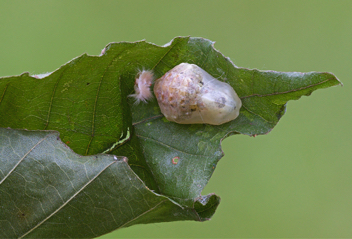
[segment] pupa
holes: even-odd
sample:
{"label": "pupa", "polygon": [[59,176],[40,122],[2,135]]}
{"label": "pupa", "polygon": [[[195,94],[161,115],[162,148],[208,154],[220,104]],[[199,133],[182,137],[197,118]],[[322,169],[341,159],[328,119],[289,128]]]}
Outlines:
{"label": "pupa", "polygon": [[156,80],[154,87],[154,93],[162,113],[168,120],[181,124],[203,124],[220,125],[233,120],[237,118],[242,104],[240,99],[233,88],[228,84],[218,80],[197,65],[186,63],[181,63],[166,73],[160,78]]}

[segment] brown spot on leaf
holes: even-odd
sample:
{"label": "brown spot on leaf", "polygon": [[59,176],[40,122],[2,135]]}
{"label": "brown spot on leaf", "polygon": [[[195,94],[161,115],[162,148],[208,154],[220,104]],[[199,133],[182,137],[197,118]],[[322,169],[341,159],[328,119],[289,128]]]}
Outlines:
{"label": "brown spot on leaf", "polygon": [[176,165],[178,162],[180,158],[177,156],[173,158],[172,159],[172,163]]}

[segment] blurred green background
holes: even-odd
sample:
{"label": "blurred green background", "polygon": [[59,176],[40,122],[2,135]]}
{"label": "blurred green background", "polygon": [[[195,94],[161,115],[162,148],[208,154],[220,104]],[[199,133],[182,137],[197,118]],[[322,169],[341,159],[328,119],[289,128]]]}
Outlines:
{"label": "blurred green background", "polygon": [[289,102],[286,114],[270,134],[253,138],[241,135],[228,138],[222,144],[225,154],[203,194],[214,192],[222,197],[222,201],[212,220],[207,222],[178,222],[132,226],[106,235],[102,238],[144,238],[195,237],[199,238],[276,237],[352,237],[352,126],[351,64],[352,60],[352,1],[172,1],[71,1],[67,0],[53,1],[30,1],[0,0],[0,76],[17,75],[25,71],[36,74],[53,71],[71,59],[84,53],[96,55],[110,42],[146,40],[162,46],[176,36],[197,36],[216,41],[215,47],[228,57],[238,66],[265,70],[288,71],[331,71],[344,83],[344,87],[336,87],[318,91],[297,101]]}

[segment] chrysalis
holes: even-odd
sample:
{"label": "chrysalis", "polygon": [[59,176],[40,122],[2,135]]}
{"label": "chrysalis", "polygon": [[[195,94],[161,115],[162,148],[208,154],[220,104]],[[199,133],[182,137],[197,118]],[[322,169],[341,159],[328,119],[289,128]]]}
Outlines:
{"label": "chrysalis", "polygon": [[213,77],[195,64],[181,63],[169,71],[155,82],[154,89],[154,93],[156,97],[162,113],[169,120],[181,124],[204,124],[220,125],[235,119],[239,115],[239,111],[242,104],[240,99],[232,87],[228,84],[220,81]]}

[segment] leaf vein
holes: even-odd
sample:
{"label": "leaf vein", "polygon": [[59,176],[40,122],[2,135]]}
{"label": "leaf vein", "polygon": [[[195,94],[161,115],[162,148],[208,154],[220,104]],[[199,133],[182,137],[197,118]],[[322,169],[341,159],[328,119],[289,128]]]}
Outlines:
{"label": "leaf vein", "polygon": [[249,112],[261,118],[265,121],[269,123],[273,123],[274,125],[275,122],[270,121],[266,119],[262,116],[250,110],[243,104],[242,107],[244,108]]}
{"label": "leaf vein", "polygon": [[312,87],[323,84],[331,80],[333,80],[333,78],[332,78],[321,82],[314,84],[306,86],[296,89],[281,92],[277,92],[263,95],[259,94],[254,94],[246,96],[240,97],[242,99],[253,97],[265,97],[269,96],[285,94],[294,92],[310,88],[311,87]]}
{"label": "leaf vein", "polygon": [[9,176],[17,167],[31,151],[46,139],[50,134],[46,136],[39,141],[25,154],[9,172],[0,182],[0,186]]}
{"label": "leaf vein", "polygon": [[170,48],[160,59],[154,66],[152,69],[153,71],[154,69],[154,68],[158,66],[160,63],[170,52],[178,43],[179,45],[179,42],[176,42],[176,43],[170,46]]}
{"label": "leaf vein", "polygon": [[4,89],[3,93],[1,97],[0,102],[1,103],[4,97],[6,91],[10,83],[7,83]]}
{"label": "leaf vein", "polygon": [[152,208],[151,208],[148,210],[142,213],[138,216],[123,224],[119,227],[116,230],[121,228],[125,226],[127,224],[133,221],[146,214],[158,207],[163,203],[167,201],[167,199],[166,199],[162,201],[157,204]]}
{"label": "leaf vein", "polygon": [[92,182],[103,172],[113,164],[117,162],[118,161],[113,161],[104,168],[98,173],[90,180],[84,185],[83,185],[81,189],[80,189],[76,192],[65,202],[58,208],[48,216],[45,218],[35,226],[18,238],[22,238],[26,236],[37,228],[52,217],[53,216],[65,206],[73,199],[83,190]]}
{"label": "leaf vein", "polygon": [[136,134],[137,137],[145,138],[145,139],[153,141],[160,144],[161,145],[166,147],[180,152],[186,154],[193,156],[200,156],[211,157],[210,155],[194,154],[188,153],[175,148],[170,146],[170,145],[165,144],[160,141],[147,137]]}
{"label": "leaf vein", "polygon": [[132,123],[132,125],[137,125],[144,122],[149,120],[154,119],[165,116],[161,114],[159,115],[153,116],[142,120],[138,122]]}
{"label": "leaf vein", "polygon": [[63,73],[65,72],[67,68],[64,70],[63,70],[57,80],[56,84],[55,84],[53,92],[51,98],[49,107],[48,112],[47,118],[46,120],[46,124],[44,128],[44,130],[46,130],[48,126],[51,112],[54,96],[56,92],[57,87],[59,82],[62,77]]}

